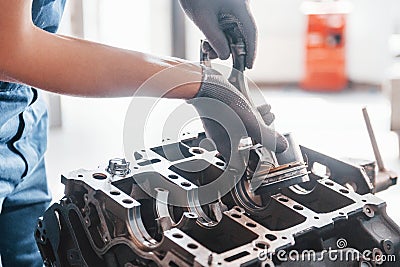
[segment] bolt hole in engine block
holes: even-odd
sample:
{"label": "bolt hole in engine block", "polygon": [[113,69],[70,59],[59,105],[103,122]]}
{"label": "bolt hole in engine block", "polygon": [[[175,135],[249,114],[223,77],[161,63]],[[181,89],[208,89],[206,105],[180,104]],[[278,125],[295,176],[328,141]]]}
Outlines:
{"label": "bolt hole in engine block", "polygon": [[[290,170],[277,168],[269,182],[281,182],[281,186],[276,186],[258,191],[252,189],[251,179],[255,172],[245,172],[242,177],[230,169],[212,147],[200,147],[205,136],[202,132],[197,138],[191,137],[180,142],[167,144],[138,152],[136,164],[132,163],[132,172],[126,171],[119,175],[105,174],[106,167],[88,171],[80,170],[61,177],[65,187],[65,198],[49,208],[38,223],[35,235],[42,257],[48,266],[171,266],[175,267],[204,266],[287,266],[275,256],[280,249],[300,251],[312,248],[318,253],[333,246],[340,237],[346,239],[348,246],[358,251],[378,249],[387,256],[392,254],[400,257],[400,229],[386,215],[384,202],[373,195],[366,176],[361,168],[347,164],[304,147],[300,147],[307,166],[309,181],[297,178],[305,175],[300,163],[291,163],[284,166]],[[210,185],[227,171],[237,183],[223,194],[216,194],[212,202],[202,202],[205,193],[200,190],[205,186]],[[268,251],[270,258],[262,258],[260,253]],[[299,182],[295,184],[285,181],[292,178]],[[320,266],[333,266],[323,261]],[[383,263],[383,266],[397,266]],[[349,189],[348,184],[356,185]]]}
{"label": "bolt hole in engine block", "polygon": [[93,178],[99,180],[103,180],[107,179],[107,175],[106,175],[102,173],[94,173],[92,176]]}

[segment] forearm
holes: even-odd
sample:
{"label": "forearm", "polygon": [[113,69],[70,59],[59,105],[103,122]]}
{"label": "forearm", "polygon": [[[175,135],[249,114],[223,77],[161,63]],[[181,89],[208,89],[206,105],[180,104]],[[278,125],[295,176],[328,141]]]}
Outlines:
{"label": "forearm", "polygon": [[[24,38],[18,50],[6,65],[5,76],[48,91],[70,95],[100,97],[131,96],[140,87],[142,83],[155,74],[166,69],[180,65],[171,72],[170,79],[178,79],[183,76],[188,80],[194,81],[201,81],[201,68],[193,64],[183,64],[183,60],[155,57],[143,53],[125,50],[77,39],[54,35],[33,27]],[[198,82],[194,82],[177,87],[169,92],[165,97],[184,98],[191,98],[196,94],[200,85]],[[160,91],[164,90],[162,82],[151,88],[156,91],[148,94],[153,95]]]}
{"label": "forearm", "polygon": [[0,73],[0,81],[6,82],[10,82],[11,81],[9,77],[7,77],[4,73]]}
{"label": "forearm", "polygon": [[18,83],[20,83],[20,82],[6,75],[5,73],[1,72],[0,73],[0,82]]}

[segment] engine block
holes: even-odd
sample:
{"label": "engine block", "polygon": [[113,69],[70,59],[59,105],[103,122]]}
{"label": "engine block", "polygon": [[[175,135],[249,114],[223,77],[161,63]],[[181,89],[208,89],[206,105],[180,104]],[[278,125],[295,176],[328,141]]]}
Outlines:
{"label": "engine block", "polygon": [[[226,170],[225,163],[215,150],[202,148],[199,144],[206,136],[202,133],[177,142],[135,152],[135,162],[130,163],[120,159],[110,160],[109,165],[92,170],[78,170],[62,176],[62,182],[65,186],[65,196],[60,202],[52,205],[38,222],[35,238],[46,266],[168,266],[172,267],[197,266],[350,266],[398,266],[400,259],[400,229],[385,213],[386,203],[374,195],[374,167],[360,166],[332,158],[305,147],[299,147],[306,164],[309,181],[297,181],[296,185],[279,186],[271,190],[250,190],[246,174],[232,181],[236,182],[228,193],[216,196],[212,203],[203,202],[200,187],[213,181]],[[317,163],[325,169],[322,173],[316,171]]]}

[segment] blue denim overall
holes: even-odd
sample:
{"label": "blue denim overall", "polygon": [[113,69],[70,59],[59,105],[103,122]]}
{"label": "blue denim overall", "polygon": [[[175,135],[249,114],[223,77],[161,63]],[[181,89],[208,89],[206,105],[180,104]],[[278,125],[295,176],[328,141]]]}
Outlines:
{"label": "blue denim overall", "polygon": [[[47,110],[38,90],[24,85],[0,82],[0,247],[1,263],[4,267],[13,266],[43,266],[33,235],[37,218],[43,214],[51,199],[46,180],[44,157],[47,139]],[[56,32],[64,9],[65,0],[33,0],[32,9],[32,18],[35,25],[49,32]]]}

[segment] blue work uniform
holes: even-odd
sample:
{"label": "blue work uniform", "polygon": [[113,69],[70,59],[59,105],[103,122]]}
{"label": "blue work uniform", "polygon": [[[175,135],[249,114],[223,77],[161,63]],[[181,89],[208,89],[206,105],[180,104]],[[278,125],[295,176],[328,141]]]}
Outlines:
{"label": "blue work uniform", "polygon": [[[48,206],[51,199],[46,179],[44,156],[47,139],[47,110],[38,90],[24,85],[4,82],[0,82],[0,254],[3,267],[13,266],[44,266],[34,239],[34,232],[38,217],[42,215]],[[45,30],[53,33],[57,30],[64,8],[65,0],[33,0],[32,9],[32,18],[35,25]]]}

